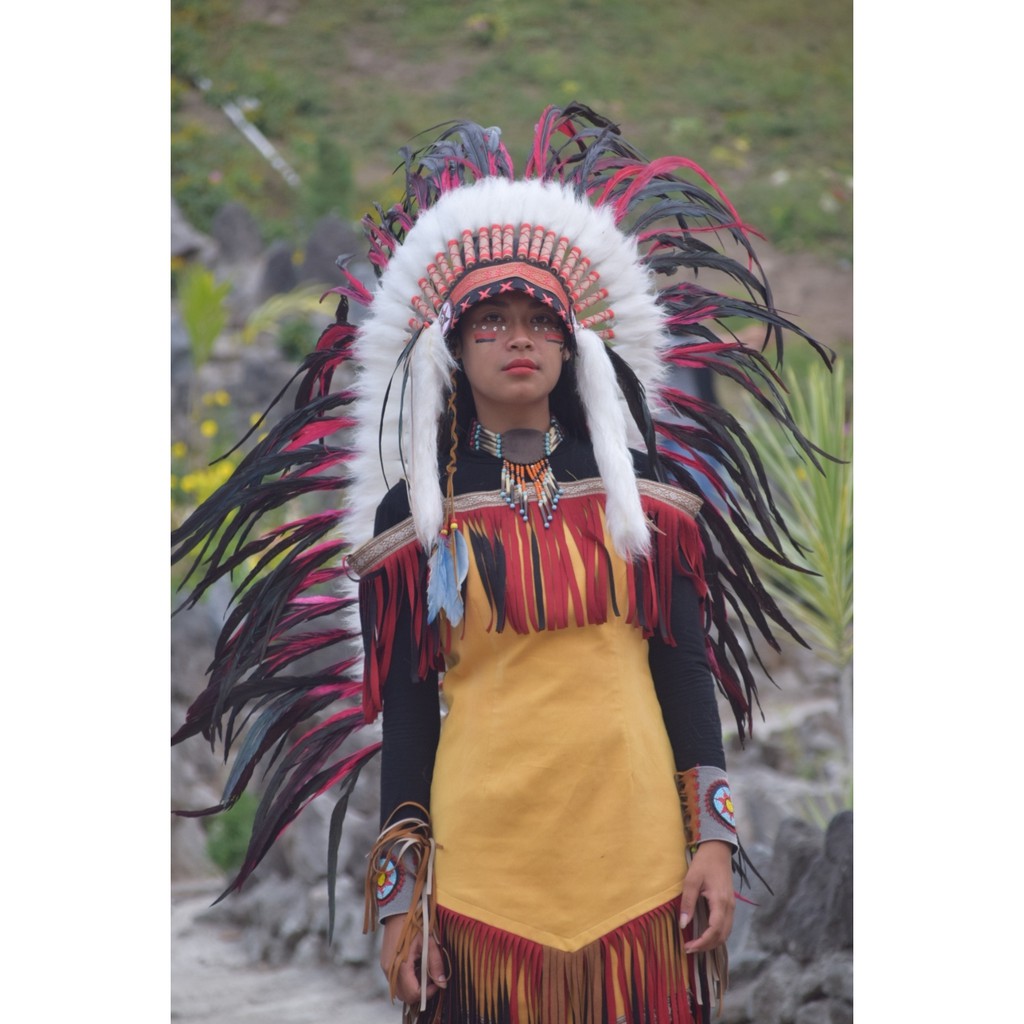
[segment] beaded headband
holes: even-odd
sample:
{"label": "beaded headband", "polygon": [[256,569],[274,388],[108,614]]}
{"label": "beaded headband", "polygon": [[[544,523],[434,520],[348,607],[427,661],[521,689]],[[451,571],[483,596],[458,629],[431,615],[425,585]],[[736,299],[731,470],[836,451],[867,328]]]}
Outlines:
{"label": "beaded headband", "polygon": [[411,299],[421,318],[409,321],[413,331],[428,325],[436,316],[446,336],[458,323],[463,313],[478,301],[515,289],[547,303],[557,312],[573,336],[578,327],[591,328],[605,324],[597,333],[607,341],[614,337],[612,309],[603,304],[609,292],[598,284],[601,275],[591,268],[591,261],[563,234],[525,222],[519,225],[497,224],[462,233],[461,243],[449,239],[447,251],[437,253],[434,261],[427,266],[427,274],[418,281],[420,292]]}

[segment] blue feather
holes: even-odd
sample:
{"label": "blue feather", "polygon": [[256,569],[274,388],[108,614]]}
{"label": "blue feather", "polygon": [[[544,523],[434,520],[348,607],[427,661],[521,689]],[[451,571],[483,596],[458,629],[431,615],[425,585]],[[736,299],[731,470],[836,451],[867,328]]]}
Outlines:
{"label": "blue feather", "polygon": [[450,538],[442,538],[435,546],[428,563],[428,581],[427,588],[428,622],[433,622],[442,609],[451,624],[456,625],[461,621],[464,609],[461,593],[461,587],[468,573],[468,548],[462,533],[457,531],[453,533],[455,551],[455,559],[453,563]]}

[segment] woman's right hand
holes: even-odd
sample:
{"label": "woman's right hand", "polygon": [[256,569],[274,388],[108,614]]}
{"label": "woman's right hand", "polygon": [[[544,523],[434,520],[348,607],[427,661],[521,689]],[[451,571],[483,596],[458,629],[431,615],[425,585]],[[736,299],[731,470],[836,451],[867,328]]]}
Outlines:
{"label": "woman's right hand", "polygon": [[[413,938],[406,958],[398,967],[394,993],[406,1004],[419,1005],[421,1001],[420,978],[420,960],[423,942],[422,932],[418,932]],[[406,914],[397,914],[386,919],[383,925],[384,931],[380,959],[381,968],[388,978],[396,958],[402,934],[407,922]],[[426,999],[431,998],[438,990],[446,987],[443,957],[438,943],[431,936],[428,943],[427,966],[427,984]]]}

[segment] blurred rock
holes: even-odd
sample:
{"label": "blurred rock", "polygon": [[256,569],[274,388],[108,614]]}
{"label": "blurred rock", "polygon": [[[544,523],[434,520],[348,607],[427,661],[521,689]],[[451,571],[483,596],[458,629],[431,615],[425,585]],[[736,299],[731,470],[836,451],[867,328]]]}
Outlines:
{"label": "blurred rock", "polygon": [[232,203],[224,206],[214,217],[213,234],[218,246],[217,258],[210,265],[218,281],[228,281],[232,285],[226,301],[229,312],[229,328],[240,329],[259,303],[259,289],[262,272],[263,243],[259,227],[247,209],[240,204]]}
{"label": "blurred rock", "polygon": [[258,300],[262,303],[274,295],[288,292],[295,288],[299,280],[294,260],[294,246],[285,241],[277,241],[269,247],[263,257],[258,294]]}
{"label": "blurred rock", "polygon": [[339,257],[356,255],[365,251],[365,241],[349,224],[332,214],[319,219],[314,226],[305,247],[304,258],[298,270],[298,279],[302,282],[320,282],[331,286],[341,283],[343,279],[336,262]]}
{"label": "blurred rock", "polygon": [[764,971],[754,986],[747,1007],[748,1017],[759,1024],[791,1024],[799,1007],[797,984],[800,974],[800,967],[791,957],[780,956],[768,962]]}
{"label": "blurred rock", "polygon": [[218,248],[215,241],[192,226],[186,219],[176,201],[172,199],[171,206],[171,257],[188,261],[195,261],[208,266],[215,259]]}
{"label": "blurred rock", "polygon": [[238,203],[228,203],[218,211],[213,220],[213,234],[218,246],[220,259],[229,263],[240,263],[257,260],[262,252],[263,242],[259,226],[246,207]]}
{"label": "blurred rock", "polygon": [[733,990],[727,993],[723,1024],[815,1024],[852,1019],[852,864],[853,842],[852,811],[836,814],[824,832],[803,820],[788,818],[780,828],[765,876],[773,891],[753,910],[749,927],[735,929],[729,943]]}
{"label": "blurred rock", "polygon": [[831,1018],[831,1009],[827,1000],[816,1000],[812,1002],[803,1004],[798,1010],[794,1018],[794,1024],[830,1024]]}
{"label": "blurred rock", "polygon": [[206,849],[206,834],[199,819],[175,817],[172,822],[171,837],[171,871],[172,881],[210,879],[219,878],[219,872],[209,858]]}
{"label": "blurred rock", "polygon": [[190,395],[189,391],[193,373],[192,355],[187,331],[177,312],[172,310],[170,338],[171,344],[171,408],[172,416],[184,416],[188,414]]}

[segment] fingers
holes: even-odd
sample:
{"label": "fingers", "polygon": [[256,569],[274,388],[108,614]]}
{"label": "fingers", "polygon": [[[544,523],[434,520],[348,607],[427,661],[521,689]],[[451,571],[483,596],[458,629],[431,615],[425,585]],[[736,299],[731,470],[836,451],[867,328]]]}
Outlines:
{"label": "fingers", "polygon": [[[406,1003],[418,1003],[420,999],[420,985],[418,973],[418,965],[422,943],[422,936],[418,934],[413,937],[408,953],[395,972],[394,995]],[[392,970],[396,967],[397,952],[400,942],[404,919],[397,915],[385,921],[383,941],[380,958],[380,964],[385,976],[390,979]]]}
{"label": "fingers", "polygon": [[685,928],[689,921],[693,919],[697,898],[699,894],[699,885],[697,881],[695,872],[689,871],[685,878],[680,901],[680,916],[679,923],[681,929]]}
{"label": "fingers", "polygon": [[731,890],[726,893],[721,891],[705,894],[708,911],[708,924],[700,936],[685,945],[686,953],[709,952],[726,942],[732,928],[735,906],[735,897]]}
{"label": "fingers", "polygon": [[731,850],[727,843],[709,841],[698,846],[685,877],[680,902],[680,927],[684,928],[695,919],[698,909],[706,912],[706,923],[701,919],[701,934],[685,945],[686,952],[707,952],[723,944],[731,933],[735,904],[731,864]]}
{"label": "fingers", "polygon": [[411,959],[407,959],[399,966],[395,989],[395,993],[402,1002],[409,1004],[416,1004],[420,1002],[420,986],[417,966]]}
{"label": "fingers", "polygon": [[437,942],[432,937],[429,942],[428,951],[428,978],[440,988],[445,988],[447,984],[447,979],[445,975],[444,962],[441,950]]}
{"label": "fingers", "polygon": [[[400,965],[396,979],[395,994],[402,1002],[417,1006],[421,1001],[421,964],[420,951],[422,947],[422,940],[415,941],[407,958]],[[426,998],[431,998],[439,988],[445,988],[447,984],[444,968],[444,959],[438,943],[431,937],[428,944]]]}

